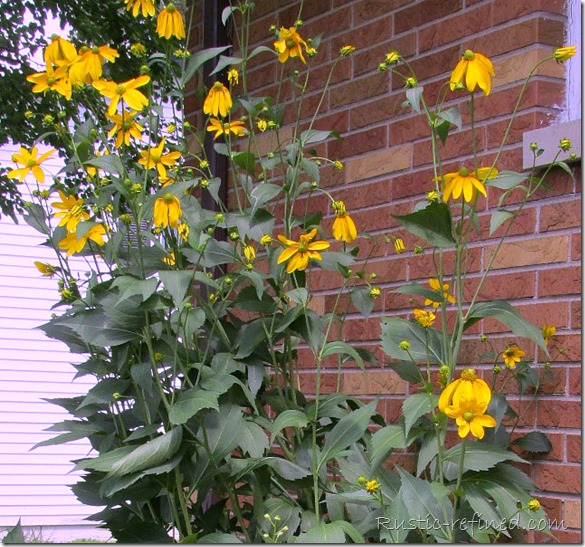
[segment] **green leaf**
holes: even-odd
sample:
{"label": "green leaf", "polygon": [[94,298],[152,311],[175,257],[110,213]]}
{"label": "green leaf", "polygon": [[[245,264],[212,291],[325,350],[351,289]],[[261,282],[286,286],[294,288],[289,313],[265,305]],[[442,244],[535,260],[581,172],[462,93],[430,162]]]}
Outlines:
{"label": "green leaf", "polygon": [[254,174],[254,170],[256,158],[255,155],[247,151],[243,151],[232,156],[234,163],[240,167],[249,174],[252,175]]}
{"label": "green leaf", "polygon": [[342,452],[362,437],[367,429],[371,418],[376,413],[377,399],[358,409],[353,411],[341,418],[331,431],[328,432],[325,438],[325,442],[319,460],[317,468],[314,472],[318,472],[321,467],[329,460],[335,458]]}
{"label": "green leaf", "polygon": [[234,341],[234,346],[236,350],[235,359],[242,359],[252,354],[258,346],[266,343],[266,339],[265,324],[263,319],[256,319],[242,325],[238,331]]}
{"label": "green leaf", "polygon": [[401,495],[407,508],[411,519],[416,519],[416,522],[421,530],[425,530],[432,535],[443,540],[451,540],[449,526],[452,520],[453,509],[447,496],[442,496],[438,498],[427,480],[418,479],[398,467],[398,471],[401,479]]}
{"label": "green leaf", "polygon": [[186,423],[189,419],[196,415],[201,409],[212,408],[219,411],[218,399],[220,394],[216,392],[209,391],[196,387],[180,393],[176,401],[171,407],[169,414],[169,419],[172,424],[178,425]]}
{"label": "green leaf", "polygon": [[450,210],[448,205],[444,203],[431,202],[425,208],[406,215],[392,215],[396,220],[409,231],[415,235],[423,239],[432,245],[441,248],[452,247],[456,243],[452,233],[452,222]]}
{"label": "green leaf", "polygon": [[388,425],[375,432],[370,441],[370,445],[369,456],[372,473],[374,473],[378,467],[385,459],[390,451],[396,448],[401,449],[406,448],[407,444],[404,428],[400,425]]}
{"label": "green leaf", "polygon": [[354,287],[350,293],[351,301],[358,311],[367,317],[371,314],[374,306],[374,299],[370,296],[370,287]]}
{"label": "green leaf", "polygon": [[278,185],[270,183],[262,183],[256,186],[255,186],[251,193],[251,198],[253,205],[251,213],[252,217],[256,211],[267,202],[273,199],[282,192],[282,187]]}
{"label": "green leaf", "polygon": [[437,440],[435,435],[426,435],[423,439],[418,451],[417,464],[416,476],[420,477],[427,467],[433,460],[438,453]]}
{"label": "green leaf", "polygon": [[402,407],[405,423],[405,434],[408,435],[412,427],[420,417],[428,413],[430,413],[436,404],[436,395],[430,395],[426,393],[417,393],[409,396],[403,403]]}
{"label": "green leaf", "polygon": [[486,180],[485,183],[486,186],[493,186],[500,189],[504,190],[508,190],[518,185],[527,179],[527,176],[524,174],[511,171],[500,171],[497,176]]}
{"label": "green leaf", "polygon": [[207,534],[197,539],[197,543],[208,544],[222,543],[229,544],[237,544],[242,542],[237,536],[230,534],[222,532],[212,532],[214,533]]}
{"label": "green leaf", "polygon": [[269,441],[268,437],[262,428],[257,424],[250,421],[245,421],[243,427],[240,432],[239,446],[251,457],[262,457],[269,447]]}
{"label": "green leaf", "polygon": [[455,106],[440,112],[437,115],[438,118],[446,121],[450,124],[455,126],[457,129],[461,129],[462,123],[461,113],[459,107]]}
{"label": "green leaf", "polygon": [[424,380],[422,376],[420,367],[411,361],[404,360],[397,362],[391,362],[387,365],[393,370],[404,380],[411,383],[424,383]]}
{"label": "green leaf", "polygon": [[[210,74],[211,75],[215,74],[221,71],[229,66],[238,65],[242,63],[242,58],[220,55],[220,57],[215,68]],[[230,8],[225,8],[228,9]]]}
{"label": "green leaf", "polygon": [[424,89],[421,85],[413,88],[408,88],[405,93],[406,93],[406,97],[408,102],[411,106],[415,112],[420,113],[421,109],[420,105],[422,94]]}
{"label": "green leaf", "polygon": [[164,287],[170,294],[176,307],[180,308],[189,288],[193,285],[193,271],[161,270],[158,274],[162,282]]}
{"label": "green leaf", "polygon": [[216,266],[234,262],[234,248],[230,243],[222,241],[217,241],[214,239],[209,239],[206,244],[201,261],[202,265],[208,268],[212,268]]}
{"label": "green leaf", "polygon": [[[403,360],[410,356],[416,361],[421,362],[426,362],[428,358],[431,363],[441,363],[446,362],[442,355],[442,347],[440,335],[436,330],[431,328],[425,329],[417,323],[408,321],[401,318],[391,317],[382,319],[381,327],[382,349],[389,356],[393,358]],[[405,340],[410,343],[409,354],[404,350],[400,349],[399,344]]]}
{"label": "green leaf", "polygon": [[151,468],[156,466],[170,459],[177,451],[181,444],[183,429],[179,426],[158,437],[139,446],[129,453],[118,460],[112,467],[109,476],[116,477]]}
{"label": "green leaf", "polygon": [[544,433],[537,431],[533,431],[513,440],[511,444],[514,444],[527,451],[533,453],[545,453],[552,450],[552,443]]}
{"label": "green leaf", "polygon": [[326,140],[331,137],[338,137],[337,133],[333,131],[317,130],[313,129],[309,129],[302,132],[300,136],[300,140],[303,147],[310,144],[314,144],[322,142]]}
{"label": "green leaf", "polygon": [[[287,525],[288,530],[282,534],[279,539],[282,543],[286,543],[288,538],[295,533],[300,523],[301,517],[301,510],[298,505],[284,497],[276,497],[274,498],[269,498],[264,502],[264,506],[261,513],[271,515],[273,519],[278,515],[280,518],[279,526],[282,528]],[[272,525],[262,517],[259,524],[262,530],[268,533],[272,532]]]}
{"label": "green leaf", "polygon": [[158,283],[157,279],[153,278],[143,280],[127,275],[123,275],[114,280],[111,285],[112,288],[118,288],[119,292],[119,296],[121,301],[139,294],[144,302],[146,300],[155,293]]}
{"label": "green leaf", "polygon": [[316,544],[331,543],[340,544],[346,542],[345,533],[344,529],[338,524],[343,521],[335,521],[335,522],[320,524],[299,535],[296,542],[306,544]]}
{"label": "green leaf", "polygon": [[123,163],[119,156],[112,154],[101,156],[92,158],[84,163],[85,166],[90,166],[102,169],[108,173],[117,175],[122,176],[125,172],[125,168]]}
{"label": "green leaf", "polygon": [[271,442],[273,441],[277,434],[287,427],[304,428],[308,425],[309,421],[308,417],[302,411],[289,409],[280,413],[273,422],[271,430]]}
{"label": "green leaf", "polygon": [[378,518],[378,526],[380,530],[380,539],[386,541],[386,543],[405,543],[406,538],[411,528],[409,521],[409,513],[400,490],[397,496],[387,505],[383,516]]}
{"label": "green leaf", "polygon": [[492,235],[503,223],[512,218],[514,219],[515,213],[502,209],[498,209],[493,212],[490,218],[490,235]]}
{"label": "green leaf", "polygon": [[334,354],[342,354],[349,355],[358,365],[364,371],[364,365],[363,361],[361,357],[355,349],[347,343],[342,341],[333,341],[325,344],[322,351],[321,356],[324,358]]}
{"label": "green leaf", "polygon": [[492,317],[500,321],[510,329],[515,336],[527,338],[537,343],[548,354],[548,350],[543,338],[541,330],[520,316],[514,307],[509,303],[505,301],[493,301],[491,302],[482,302],[474,304],[467,313],[464,329],[467,329],[481,319],[488,317]]}
{"label": "green leaf", "polygon": [[13,528],[11,528],[2,540],[3,544],[13,543],[17,543],[21,544],[26,543],[23,531],[21,525],[21,520],[20,517],[17,523]]}
{"label": "green leaf", "polygon": [[423,296],[434,301],[438,302],[442,302],[444,298],[443,294],[437,291],[424,287],[416,282],[412,282],[407,285],[402,286],[392,292],[400,294],[409,294]]}
{"label": "green leaf", "polygon": [[116,378],[107,377],[102,379],[94,386],[90,389],[80,405],[77,407],[79,409],[92,404],[99,404],[101,405],[111,403],[114,399],[113,397],[114,393],[123,394],[131,382],[127,380]]}
{"label": "green leaf", "polygon": [[[467,443],[465,450],[463,467],[464,471],[486,471],[505,461],[511,461],[521,463],[527,462],[513,452],[501,448],[495,445],[477,442],[475,443]],[[444,455],[443,461],[448,464],[445,467],[445,475],[448,480],[452,480],[457,477],[461,451],[462,443],[459,443],[447,451]]]}
{"label": "green leaf", "polygon": [[45,212],[41,205],[34,203],[30,203],[26,208],[23,217],[26,223],[42,234],[49,235],[51,230],[46,222],[46,217]]}
{"label": "green leaf", "polygon": [[133,451],[135,447],[131,446],[125,446],[108,451],[110,452],[105,452],[94,458],[90,458],[79,460],[75,462],[76,467],[80,469],[100,471],[101,472],[110,472],[113,466],[124,457]]}
{"label": "green leaf", "polygon": [[183,88],[190,81],[198,70],[202,67],[204,63],[218,56],[231,46],[222,46],[220,47],[214,47],[199,51],[189,57],[181,82]]}

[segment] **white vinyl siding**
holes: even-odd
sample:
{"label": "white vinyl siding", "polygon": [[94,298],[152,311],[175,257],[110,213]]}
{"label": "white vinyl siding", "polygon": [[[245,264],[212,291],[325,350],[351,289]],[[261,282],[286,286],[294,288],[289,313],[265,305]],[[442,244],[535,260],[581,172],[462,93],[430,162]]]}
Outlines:
{"label": "white vinyl siding", "polygon": [[[37,443],[61,433],[43,431],[56,422],[71,418],[65,410],[41,399],[45,398],[70,397],[84,393],[92,383],[89,376],[72,381],[76,371],[70,364],[83,361],[83,356],[69,353],[68,348],[59,341],[48,339],[38,327],[50,319],[53,304],[58,300],[57,281],[41,276],[34,264],[35,260],[56,264],[53,251],[42,245],[44,237],[20,219],[17,226],[8,216],[0,219],[0,530],[5,530],[15,525],[20,518],[26,534],[44,541],[67,542],[82,538],[108,539],[108,531],[96,529],[94,522],[83,520],[100,508],[83,506],[75,497],[68,486],[77,482],[78,473],[74,472],[71,461],[87,456],[90,449],[89,442],[81,441],[30,450]],[[0,153],[0,164],[9,167],[12,150],[2,149]],[[77,259],[76,267],[83,269],[84,261]],[[58,163],[54,162],[50,169],[58,170]],[[59,200],[55,193],[49,201]],[[27,187],[19,185],[23,194]]]}

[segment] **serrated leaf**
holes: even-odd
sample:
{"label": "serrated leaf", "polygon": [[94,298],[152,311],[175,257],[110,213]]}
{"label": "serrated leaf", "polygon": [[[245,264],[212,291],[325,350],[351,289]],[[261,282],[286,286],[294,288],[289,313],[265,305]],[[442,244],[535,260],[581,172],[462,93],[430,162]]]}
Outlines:
{"label": "serrated leaf", "polygon": [[496,177],[490,178],[485,181],[485,186],[493,186],[500,189],[504,190],[508,190],[518,185],[528,178],[525,174],[509,171],[500,171]]}
{"label": "serrated leaf", "polygon": [[280,413],[273,422],[271,430],[271,442],[277,434],[287,427],[302,428],[306,427],[309,422],[308,416],[299,410],[287,409]]}
{"label": "serrated leaf", "polygon": [[338,423],[326,434],[325,441],[319,460],[316,472],[329,460],[336,458],[339,454],[361,438],[367,429],[371,418],[376,411],[377,399],[358,409],[351,412],[340,419]]}
{"label": "serrated leaf", "polygon": [[516,215],[514,213],[503,209],[500,209],[493,212],[490,218],[490,236],[505,222],[510,219]]}
{"label": "serrated leaf", "polygon": [[84,163],[85,166],[89,166],[98,168],[102,169],[108,173],[117,175],[122,176],[125,172],[125,168],[123,163],[119,156],[114,154],[110,154],[108,155],[100,156],[92,158]]}
{"label": "serrated leaf", "polygon": [[529,452],[536,453],[545,453],[552,450],[552,443],[544,433],[537,431],[532,431],[512,441],[512,443]]}
{"label": "serrated leaf", "polygon": [[426,393],[419,393],[408,396],[403,403],[402,407],[405,423],[405,434],[408,435],[412,427],[421,416],[431,412],[434,406],[436,406],[436,395],[430,395]]}
{"label": "serrated leaf", "polygon": [[8,532],[2,539],[2,543],[5,544],[15,543],[22,544],[26,543],[23,531],[21,525],[21,520],[20,517],[16,525],[8,531]]}
{"label": "serrated leaf", "polygon": [[171,407],[169,414],[169,419],[172,424],[178,425],[186,423],[189,419],[196,415],[200,410],[212,408],[219,411],[218,399],[220,394],[216,392],[206,390],[196,387],[180,393],[176,401]]}
{"label": "serrated leaf", "polygon": [[255,186],[251,193],[251,197],[253,205],[251,213],[251,216],[253,216],[257,209],[264,205],[267,201],[268,202],[273,199],[282,192],[282,187],[278,185],[269,183],[262,183],[256,186]]}
{"label": "serrated leaf", "polygon": [[139,446],[131,452],[120,459],[112,466],[109,476],[113,477],[117,477],[140,471],[154,467],[171,458],[176,453],[180,446],[183,432],[182,427],[179,426],[158,437]]}
{"label": "serrated leaf", "polygon": [[164,287],[170,294],[176,307],[180,307],[186,295],[188,290],[193,284],[193,271],[161,270],[158,274],[162,282]]}
{"label": "serrated leaf", "polygon": [[490,302],[482,302],[474,304],[467,312],[464,329],[467,329],[478,321],[487,317],[491,317],[500,321],[510,329],[515,336],[527,338],[537,343],[548,354],[548,350],[543,338],[541,329],[532,324],[519,315],[515,308],[511,304],[506,301],[492,301]]}
{"label": "serrated leaf", "polygon": [[390,451],[396,448],[401,449],[406,448],[407,444],[404,428],[400,425],[388,425],[375,432],[370,441],[370,449],[369,454],[372,473],[374,473],[378,467],[387,456]]}
{"label": "serrated leaf", "polygon": [[218,47],[214,47],[199,51],[189,57],[182,79],[182,88],[193,78],[198,69],[202,67],[204,63],[218,56],[231,46],[222,46]]}
{"label": "serrated leaf", "polygon": [[351,290],[350,294],[351,300],[356,309],[365,316],[368,317],[371,313],[373,309],[374,305],[374,300],[370,294],[370,290],[369,287],[356,287]]}
{"label": "serrated leaf", "polygon": [[364,371],[364,365],[363,361],[361,357],[355,349],[347,343],[342,341],[333,341],[325,344],[322,351],[321,356],[325,358],[331,355],[338,354],[342,354],[349,355],[358,365]]}
{"label": "serrated leaf", "polygon": [[411,106],[415,112],[420,113],[421,109],[420,104],[423,91],[424,88],[421,86],[417,86],[413,88],[408,88],[406,91],[406,97],[408,102]]}
{"label": "serrated leaf", "polygon": [[452,222],[450,210],[448,205],[444,203],[431,202],[425,208],[406,215],[392,215],[396,220],[410,232],[426,241],[432,245],[440,248],[453,247],[456,243],[452,233]]}
{"label": "serrated leaf", "polygon": [[[382,346],[383,351],[389,356],[396,359],[402,360],[409,356],[417,362],[426,362],[428,358],[431,363],[442,363],[446,361],[442,356],[442,345],[440,335],[436,330],[431,328],[425,329],[417,323],[394,317],[382,318],[381,330]],[[410,344],[408,355],[404,350],[400,349],[400,343],[405,340]]]}

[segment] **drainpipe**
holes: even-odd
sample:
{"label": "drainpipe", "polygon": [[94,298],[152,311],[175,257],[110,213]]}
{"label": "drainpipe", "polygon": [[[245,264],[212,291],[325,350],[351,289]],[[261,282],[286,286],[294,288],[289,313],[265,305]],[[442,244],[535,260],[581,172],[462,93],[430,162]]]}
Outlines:
{"label": "drainpipe", "polygon": [[[229,5],[229,0],[203,0],[203,13],[204,17],[203,34],[203,45],[204,49],[228,45],[228,30],[221,21],[222,10]],[[212,174],[222,179],[219,191],[219,199],[227,205],[228,195],[228,164],[226,156],[217,154],[214,148],[214,142],[211,133],[207,132],[204,145]],[[204,82],[207,88],[211,87],[216,79],[223,79],[226,75],[218,74],[212,76],[208,75],[213,69],[217,59],[205,63],[203,68]],[[204,190],[201,195],[203,208],[216,211],[220,209],[213,199],[208,191]],[[225,229],[223,230],[218,239],[226,239]]]}

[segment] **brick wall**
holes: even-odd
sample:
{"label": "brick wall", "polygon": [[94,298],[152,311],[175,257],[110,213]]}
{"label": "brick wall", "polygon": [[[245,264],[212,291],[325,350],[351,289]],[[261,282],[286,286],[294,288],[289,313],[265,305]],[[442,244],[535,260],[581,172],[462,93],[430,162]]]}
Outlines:
{"label": "brick wall", "polygon": [[[382,292],[369,319],[351,313],[343,331],[345,339],[369,347],[381,357],[380,365],[366,377],[358,369],[343,370],[342,390],[368,398],[380,395],[380,407],[390,419],[397,418],[407,386],[385,364],[378,347],[381,316],[404,314],[413,307],[408,297],[391,292],[406,281],[426,280],[432,270],[430,252],[417,257],[411,250],[421,242],[400,228],[390,215],[407,213],[433,187],[430,143],[425,119],[400,106],[404,99],[403,81],[376,69],[386,52],[396,48],[412,65],[431,105],[464,49],[478,50],[491,58],[497,71],[490,97],[476,94],[478,153],[487,161],[492,160],[526,72],[534,63],[564,43],[566,2],[555,0],[520,2],[501,0],[324,0],[304,3],[302,35],[306,38],[324,33],[318,56],[311,61],[313,77],[323,81],[341,46],[353,44],[358,50],[338,65],[315,126],[319,129],[336,129],[344,140],[330,140],[318,150],[329,158],[343,161],[344,170],[323,169],[322,184],[346,203],[360,230],[369,232],[373,237],[360,240],[361,257],[369,256],[368,272],[375,272]],[[580,542],[581,532],[581,216],[581,164],[573,164],[574,180],[562,172],[554,172],[547,187],[528,203],[495,262],[493,276],[485,286],[483,297],[506,299],[517,305],[523,315],[537,324],[556,324],[558,334],[553,345],[566,350],[551,366],[552,374],[518,432],[538,429],[549,434],[555,448],[547,455],[534,459],[528,472],[544,492],[539,496],[551,519],[564,524],[554,533],[561,542]],[[521,170],[523,132],[554,123],[564,105],[565,66],[550,62],[541,67],[528,87],[499,168]],[[291,26],[297,18],[299,3],[288,0],[258,0],[251,34],[256,43],[272,47],[269,25]],[[277,88],[277,72],[273,59],[260,54],[250,68],[250,80],[256,84],[256,95],[271,95]],[[442,150],[446,171],[456,170],[471,156],[467,124]],[[470,289],[476,282],[497,241],[487,236],[471,242]],[[319,294],[318,304],[326,310],[331,308],[338,280],[326,272],[315,272],[311,285]],[[306,122],[320,98],[320,87],[314,82],[302,110]],[[477,329],[471,337],[462,361],[473,363],[481,352]],[[480,221],[485,228],[490,219],[483,209],[494,206],[499,196],[492,189],[480,206]],[[485,322],[482,331],[496,339],[507,340],[500,324]],[[312,199],[309,208],[326,212],[326,224],[333,221],[327,199]],[[301,375],[301,385],[307,393],[315,389],[314,373],[309,366]],[[391,241],[394,236],[403,237],[409,252],[396,256]],[[202,42],[201,18],[197,17],[192,38],[193,48]],[[335,390],[337,377],[334,370],[324,378],[324,389]],[[201,107],[193,95],[188,100],[192,112]]]}

